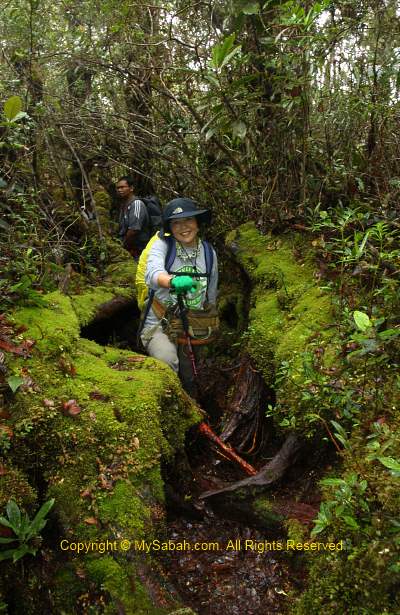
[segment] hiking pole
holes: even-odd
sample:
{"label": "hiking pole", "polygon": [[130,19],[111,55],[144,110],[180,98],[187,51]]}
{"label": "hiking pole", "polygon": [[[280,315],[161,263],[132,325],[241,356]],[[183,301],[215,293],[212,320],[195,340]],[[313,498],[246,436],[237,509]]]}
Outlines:
{"label": "hiking pole", "polygon": [[[257,474],[257,470],[238,455],[233,448],[223,442],[206,422],[203,421],[198,425],[199,433],[206,437],[219,447],[230,460],[236,462],[242,469],[245,473],[251,476]],[[190,336],[189,327],[189,323],[187,313],[187,306],[185,305],[183,293],[177,293],[177,301],[179,309],[179,313],[182,323],[185,340],[187,344],[189,357],[191,362],[193,373],[196,379],[198,376],[197,367]]]}
{"label": "hiking pole", "polygon": [[181,319],[185,338],[188,350],[188,354],[190,359],[193,373],[197,379],[198,375],[195,357],[192,345],[190,340],[189,325],[187,314],[187,309],[184,302],[183,294],[177,293],[177,299],[179,310],[180,317]]}

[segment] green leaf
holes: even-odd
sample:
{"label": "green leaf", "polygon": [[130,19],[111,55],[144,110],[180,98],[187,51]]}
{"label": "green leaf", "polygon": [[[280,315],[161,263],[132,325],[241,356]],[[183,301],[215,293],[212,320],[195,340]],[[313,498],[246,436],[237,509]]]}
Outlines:
{"label": "green leaf", "polygon": [[0,537],[0,544],[8,544],[17,540],[14,536],[14,538],[10,538]]}
{"label": "green leaf", "polygon": [[220,66],[220,68],[223,68],[232,58],[235,55],[241,50],[241,45],[235,47],[223,60]]}
{"label": "green leaf", "polygon": [[330,422],[339,434],[346,438],[347,436],[347,434],[343,427],[336,421],[332,420]]}
{"label": "green leaf", "polygon": [[12,558],[14,563],[29,553],[33,555],[35,555],[37,551],[37,548],[31,547],[26,544],[22,544],[18,549],[14,550],[13,556]]}
{"label": "green leaf", "polygon": [[22,378],[18,376],[10,376],[6,381],[14,394],[23,383],[24,382],[23,378]]}
{"label": "green leaf", "polygon": [[355,323],[357,327],[360,331],[365,332],[367,329],[372,327],[372,324],[367,314],[364,313],[357,310],[353,312],[353,316]]}
{"label": "green leaf", "polygon": [[348,515],[344,515],[343,518],[345,522],[348,527],[355,530],[359,529],[359,525],[358,524],[354,518]]}
{"label": "green leaf", "polygon": [[378,333],[378,337],[383,340],[389,340],[400,335],[400,329],[387,329]]}
{"label": "green leaf", "polygon": [[22,110],[22,99],[18,96],[11,96],[4,104],[4,114],[9,122],[13,121],[16,117]]}
{"label": "green leaf", "polygon": [[241,121],[237,121],[233,123],[232,127],[232,131],[233,137],[237,137],[240,139],[244,139],[246,135],[247,131],[247,127],[245,123]]}
{"label": "green leaf", "polygon": [[260,7],[258,3],[259,2],[248,2],[241,10],[241,12],[246,15],[251,15],[258,14],[260,11]]}
{"label": "green leaf", "polygon": [[22,516],[21,521],[20,528],[18,534],[18,536],[21,541],[25,541],[35,535],[35,532],[31,532],[31,522],[29,518],[27,513],[26,513]]}
{"label": "green leaf", "polygon": [[14,500],[10,499],[7,504],[6,509],[8,517],[14,529],[19,529],[21,525],[21,512],[17,504]]}
{"label": "green leaf", "polygon": [[400,472],[400,463],[396,460],[390,457],[378,457],[378,460],[386,467],[391,470],[393,470],[397,472]]}
{"label": "green leaf", "polygon": [[359,484],[361,494],[362,492],[363,494],[366,490],[368,486],[368,484],[366,480],[361,480]]}
{"label": "green leaf", "polygon": [[336,478],[328,478],[320,481],[320,484],[328,486],[341,486],[346,482],[342,479]]}
{"label": "green leaf", "polygon": [[[220,84],[218,80],[215,76],[209,73],[206,75],[205,76],[205,80],[206,80],[217,87],[220,87]],[[205,106],[204,104],[204,108],[209,108],[209,104],[208,102]],[[200,109],[198,110],[204,110],[202,109],[198,108]]]}
{"label": "green leaf", "polygon": [[312,531],[311,532],[311,536],[314,536],[320,533],[325,529],[327,524],[326,523],[316,522],[316,523]]}
{"label": "green leaf", "polygon": [[212,64],[216,69],[221,68],[223,62],[227,56],[231,51],[236,37],[236,33],[232,33],[232,34],[225,38],[222,42],[215,45],[212,50]]}
{"label": "green leaf", "polygon": [[54,497],[43,504],[42,506],[34,518],[31,523],[30,530],[36,533],[43,528],[47,521],[48,520],[44,521],[44,518],[47,514],[54,504],[55,500]]}
{"label": "green leaf", "polygon": [[16,115],[13,119],[14,123],[15,122],[26,117],[29,117],[27,113],[25,112],[20,112],[16,114]]}
{"label": "green leaf", "polygon": [[215,133],[215,129],[211,128],[207,131],[207,132],[205,136],[205,140],[207,141],[211,139]]}
{"label": "green leaf", "polygon": [[335,507],[334,511],[337,517],[341,517],[344,511],[344,504],[339,504],[339,505]]}
{"label": "green leaf", "polygon": [[1,551],[0,552],[0,561],[13,558],[14,552],[15,554],[15,549],[9,549],[11,550]]}
{"label": "green leaf", "polygon": [[358,247],[357,254],[357,258],[359,258],[361,257],[363,253],[368,239],[370,234],[370,230],[367,230],[364,237],[361,242],[360,246]]}
{"label": "green leaf", "polygon": [[13,529],[13,527],[9,521],[9,520],[4,517],[0,516],[0,524],[12,529]]}

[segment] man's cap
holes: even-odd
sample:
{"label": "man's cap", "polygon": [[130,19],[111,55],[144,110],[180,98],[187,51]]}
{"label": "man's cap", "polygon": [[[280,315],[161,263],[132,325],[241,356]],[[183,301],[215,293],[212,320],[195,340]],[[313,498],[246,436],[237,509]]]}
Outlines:
{"label": "man's cap", "polygon": [[163,224],[165,232],[170,232],[170,222],[174,220],[192,217],[196,217],[199,223],[209,224],[211,220],[211,214],[210,210],[199,208],[196,202],[189,198],[180,197],[172,200],[166,205],[163,214]]}

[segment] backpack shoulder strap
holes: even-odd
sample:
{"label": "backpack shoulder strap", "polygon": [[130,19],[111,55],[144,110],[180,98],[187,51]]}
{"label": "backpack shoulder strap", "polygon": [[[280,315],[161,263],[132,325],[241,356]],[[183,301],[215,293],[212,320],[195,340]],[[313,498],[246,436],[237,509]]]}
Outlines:
{"label": "backpack shoulder strap", "polygon": [[167,252],[165,258],[165,269],[169,274],[171,271],[171,269],[174,261],[176,257],[176,244],[175,239],[171,236],[166,236],[168,237],[164,237],[164,239],[167,243]]}
{"label": "backpack shoulder strap", "polygon": [[204,250],[206,268],[206,272],[208,280],[210,278],[213,266],[214,260],[214,254],[213,249],[211,245],[208,241],[204,240],[202,242]]}
{"label": "backpack shoulder strap", "polygon": [[[172,236],[168,236],[163,238],[167,243],[167,251],[165,259],[165,268],[168,273],[170,273],[173,263],[176,257],[176,242]],[[214,253],[211,244],[207,241],[203,239],[202,243],[204,250],[206,270],[207,278],[209,279],[211,275],[212,270],[214,261]]]}

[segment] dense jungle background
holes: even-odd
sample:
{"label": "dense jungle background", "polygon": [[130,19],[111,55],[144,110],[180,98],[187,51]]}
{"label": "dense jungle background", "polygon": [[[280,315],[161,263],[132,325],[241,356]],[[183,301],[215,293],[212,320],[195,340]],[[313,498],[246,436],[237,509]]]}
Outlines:
{"label": "dense jungle background", "polygon": [[[314,261],[314,279],[330,298],[333,311],[329,340],[338,353],[330,363],[321,360],[324,350],[319,339],[291,363],[290,353],[274,360],[273,390],[290,381],[292,386],[264,411],[273,417],[280,433],[294,430],[307,440],[330,446],[328,467],[321,484],[322,502],[313,527],[313,538],[346,541],[346,552],[316,553],[302,559],[304,583],[277,612],[377,614],[400,614],[399,592],[400,502],[399,342],[400,200],[400,3],[390,0],[355,0],[308,2],[271,0],[187,1],[142,3],[125,0],[3,0],[0,9],[0,296],[1,457],[0,470],[2,520],[11,494],[32,515],[49,496],[42,481],[33,497],[29,487],[13,490],[29,470],[15,446],[33,430],[27,423],[14,424],[12,403],[26,384],[26,373],[11,363],[22,343],[21,331],[11,318],[17,310],[45,308],[45,295],[101,283],[121,249],[116,238],[118,207],[114,185],[120,175],[133,175],[138,195],[156,193],[164,203],[178,195],[190,196],[214,212],[209,236],[219,252],[229,259],[224,237],[242,224],[253,222],[258,234],[279,241],[295,233]],[[102,591],[80,589],[79,607],[65,607],[65,613],[151,613],[150,608],[119,599],[110,604],[116,581],[91,564]],[[40,592],[24,573],[22,552],[19,562],[3,561],[2,612],[40,612],[32,597],[19,607],[7,590]],[[256,325],[242,337],[262,374],[268,371]],[[75,369],[63,353],[61,340],[59,361],[70,377]],[[282,283],[280,304],[291,303],[290,290]],[[84,585],[85,573],[78,567],[78,581]]]}

